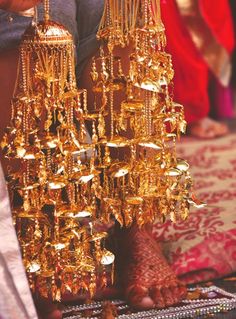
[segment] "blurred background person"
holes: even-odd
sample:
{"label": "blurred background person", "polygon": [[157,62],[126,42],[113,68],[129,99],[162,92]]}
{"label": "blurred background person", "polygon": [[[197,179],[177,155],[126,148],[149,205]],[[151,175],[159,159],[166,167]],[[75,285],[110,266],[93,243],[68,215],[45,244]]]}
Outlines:
{"label": "blurred background person", "polygon": [[175,73],[174,82],[174,99],[178,102],[184,105],[186,118],[188,125],[188,130],[191,135],[201,138],[212,138],[222,136],[229,132],[227,125],[219,122],[211,118],[212,114],[219,119],[229,118],[233,116],[233,108],[232,91],[230,85],[232,70],[231,56],[235,45],[232,15],[230,9],[229,2],[225,0],[161,0],[162,8],[162,18],[166,29],[168,50],[172,56]]}

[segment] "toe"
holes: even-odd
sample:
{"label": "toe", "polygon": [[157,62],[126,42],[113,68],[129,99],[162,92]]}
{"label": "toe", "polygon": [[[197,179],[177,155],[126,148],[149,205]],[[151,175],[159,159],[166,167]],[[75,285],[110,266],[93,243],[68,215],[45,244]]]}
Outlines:
{"label": "toe", "polygon": [[199,138],[206,138],[210,139],[223,136],[229,133],[229,129],[227,125],[223,123],[221,123],[215,120],[214,120],[207,117],[195,122],[190,124],[189,127],[189,131],[192,136]]}
{"label": "toe", "polygon": [[187,290],[186,285],[185,287],[182,283],[179,287],[179,300],[181,300],[185,298],[187,294]]}
{"label": "toe", "polygon": [[176,303],[175,297],[174,299],[173,296],[172,292],[170,288],[162,288],[162,290],[161,290],[165,305],[168,306],[170,306]]}
{"label": "toe", "polygon": [[54,310],[52,313],[45,315],[44,319],[62,319],[62,314],[60,310]]}
{"label": "toe", "polygon": [[153,300],[150,296],[148,296],[144,297],[138,304],[136,304],[135,308],[138,309],[142,310],[154,308],[155,306],[155,304]]}
{"label": "toe", "polygon": [[216,129],[216,135],[219,136],[223,136],[229,133],[229,130],[228,126],[223,123],[218,123],[218,127]]}
{"label": "toe", "polygon": [[161,289],[157,287],[153,287],[149,290],[150,296],[152,299],[154,303],[157,308],[164,308],[165,306],[165,302],[162,294],[160,290]]}
{"label": "toe", "polygon": [[172,294],[174,301],[175,304],[179,303],[182,299],[180,292],[180,287],[178,286],[173,287],[171,288]]}
{"label": "toe", "polygon": [[152,299],[149,297],[148,293],[148,289],[139,285],[133,285],[131,288],[130,286],[128,290],[127,288],[125,295],[128,302],[133,308],[140,309],[145,309],[152,308],[154,307],[154,303]]}

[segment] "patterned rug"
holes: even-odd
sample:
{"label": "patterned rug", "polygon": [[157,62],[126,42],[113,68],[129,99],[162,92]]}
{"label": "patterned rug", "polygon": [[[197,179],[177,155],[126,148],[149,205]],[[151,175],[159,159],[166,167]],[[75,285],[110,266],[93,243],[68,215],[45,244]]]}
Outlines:
{"label": "patterned rug", "polygon": [[222,138],[211,140],[197,140],[189,138],[182,138],[181,146],[178,149],[178,156],[187,159],[191,167],[191,173],[194,179],[195,191],[197,198],[207,203],[207,207],[197,210],[193,208],[187,221],[175,223],[168,222],[163,225],[156,224],[154,230],[155,237],[163,242],[165,254],[173,268],[180,278],[187,283],[208,280],[226,275],[236,271],[236,135],[235,133]]}

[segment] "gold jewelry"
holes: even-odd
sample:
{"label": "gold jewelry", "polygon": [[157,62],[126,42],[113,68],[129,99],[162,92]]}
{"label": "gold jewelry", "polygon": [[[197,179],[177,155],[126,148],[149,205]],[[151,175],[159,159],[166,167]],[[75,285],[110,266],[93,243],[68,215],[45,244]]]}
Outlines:
{"label": "gold jewelry", "polygon": [[[21,171],[10,174],[12,192],[18,191],[22,199],[22,206],[13,209],[17,232],[23,255],[23,260],[32,290],[47,298],[60,301],[62,295],[67,291],[75,293],[85,290],[94,296],[97,280],[106,285],[106,271],[110,266],[113,278],[114,265],[114,255],[104,248],[103,242],[107,234],[95,232],[96,219],[107,223],[114,218],[123,226],[129,227],[135,221],[140,227],[157,219],[163,221],[168,217],[173,221],[186,218],[191,204],[198,208],[204,206],[192,194],[192,182],[187,161],[177,158],[175,147],[176,139],[186,128],[182,106],[174,102],[171,91],[173,75],[171,57],[165,53],[165,36],[160,14],[160,0],[105,0],[105,8],[98,35],[102,41],[99,58],[93,58],[91,74],[94,84],[95,110],[88,109],[87,100],[87,90],[77,90],[74,68],[74,50],[72,37],[64,27],[50,20],[49,11],[49,0],[44,0],[45,16],[44,21],[32,24],[26,31],[20,45],[20,58],[17,78],[12,105],[11,127],[7,128],[1,145],[6,156],[10,159],[15,158],[21,163]],[[125,47],[129,45],[133,48],[130,57],[130,67],[128,73],[124,74],[121,59],[116,57],[113,50],[115,46]],[[116,92],[122,92],[125,97],[119,108],[115,110]],[[87,141],[86,126],[89,121],[92,127],[92,144]],[[89,218],[89,227],[83,222]],[[106,120],[110,118],[110,126],[106,125]],[[123,158],[119,158],[119,153],[124,153]]]}

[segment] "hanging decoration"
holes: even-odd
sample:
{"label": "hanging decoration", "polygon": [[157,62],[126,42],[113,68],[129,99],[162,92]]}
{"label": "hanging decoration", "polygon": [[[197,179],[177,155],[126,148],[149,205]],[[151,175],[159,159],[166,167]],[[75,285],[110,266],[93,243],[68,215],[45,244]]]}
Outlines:
{"label": "hanging decoration", "polygon": [[[146,223],[152,223],[157,220],[164,221],[168,217],[173,221],[187,218],[189,211],[190,205],[199,206],[204,205],[194,200],[192,193],[192,181],[189,171],[189,165],[186,160],[177,157],[176,150],[176,141],[186,129],[183,106],[173,101],[173,79],[174,73],[172,65],[171,56],[165,52],[166,41],[164,27],[161,20],[159,0],[106,0],[104,11],[98,34],[101,44],[99,57],[93,59],[91,74],[94,83],[95,101],[94,110],[99,112],[98,121],[98,146],[103,149],[98,153],[105,154],[108,164],[103,167],[103,189],[102,202],[103,212],[108,219],[113,215],[123,226],[130,226],[134,221],[141,226]],[[118,54],[125,47],[130,53],[127,64],[127,57],[121,58]],[[124,94],[124,99],[117,108],[118,95]],[[111,123],[106,128],[99,123]]]}
{"label": "hanging decoration", "polygon": [[[160,16],[160,4],[158,0],[105,0],[104,12],[98,34],[101,44],[99,58],[93,58],[91,73],[95,101],[93,110],[87,106],[87,90],[77,90],[75,75],[73,38],[63,26],[50,20],[49,1],[44,0],[45,16],[43,21],[31,25],[24,34],[20,46],[19,68],[12,104],[11,121],[1,144],[6,157],[19,162],[19,170],[9,172],[8,182],[12,197],[13,214],[24,263],[32,292],[59,301],[65,292],[76,294],[86,290],[93,296],[97,286],[107,286],[108,271],[113,279],[114,254],[105,248],[107,233],[96,231],[96,223],[106,223],[115,218],[122,226],[128,227],[135,223],[141,226],[157,219],[162,221],[169,217],[173,221],[187,218],[190,204],[201,205],[193,199],[191,191],[192,183],[187,162],[176,155],[176,140],[185,130],[183,107],[172,100],[172,88],[173,70],[170,55],[164,51],[166,43],[163,25]],[[124,62],[115,52],[117,47],[127,47],[131,48],[128,72],[123,71]],[[125,97],[117,109],[118,93]],[[91,128],[91,140],[88,136],[87,127]]]}

